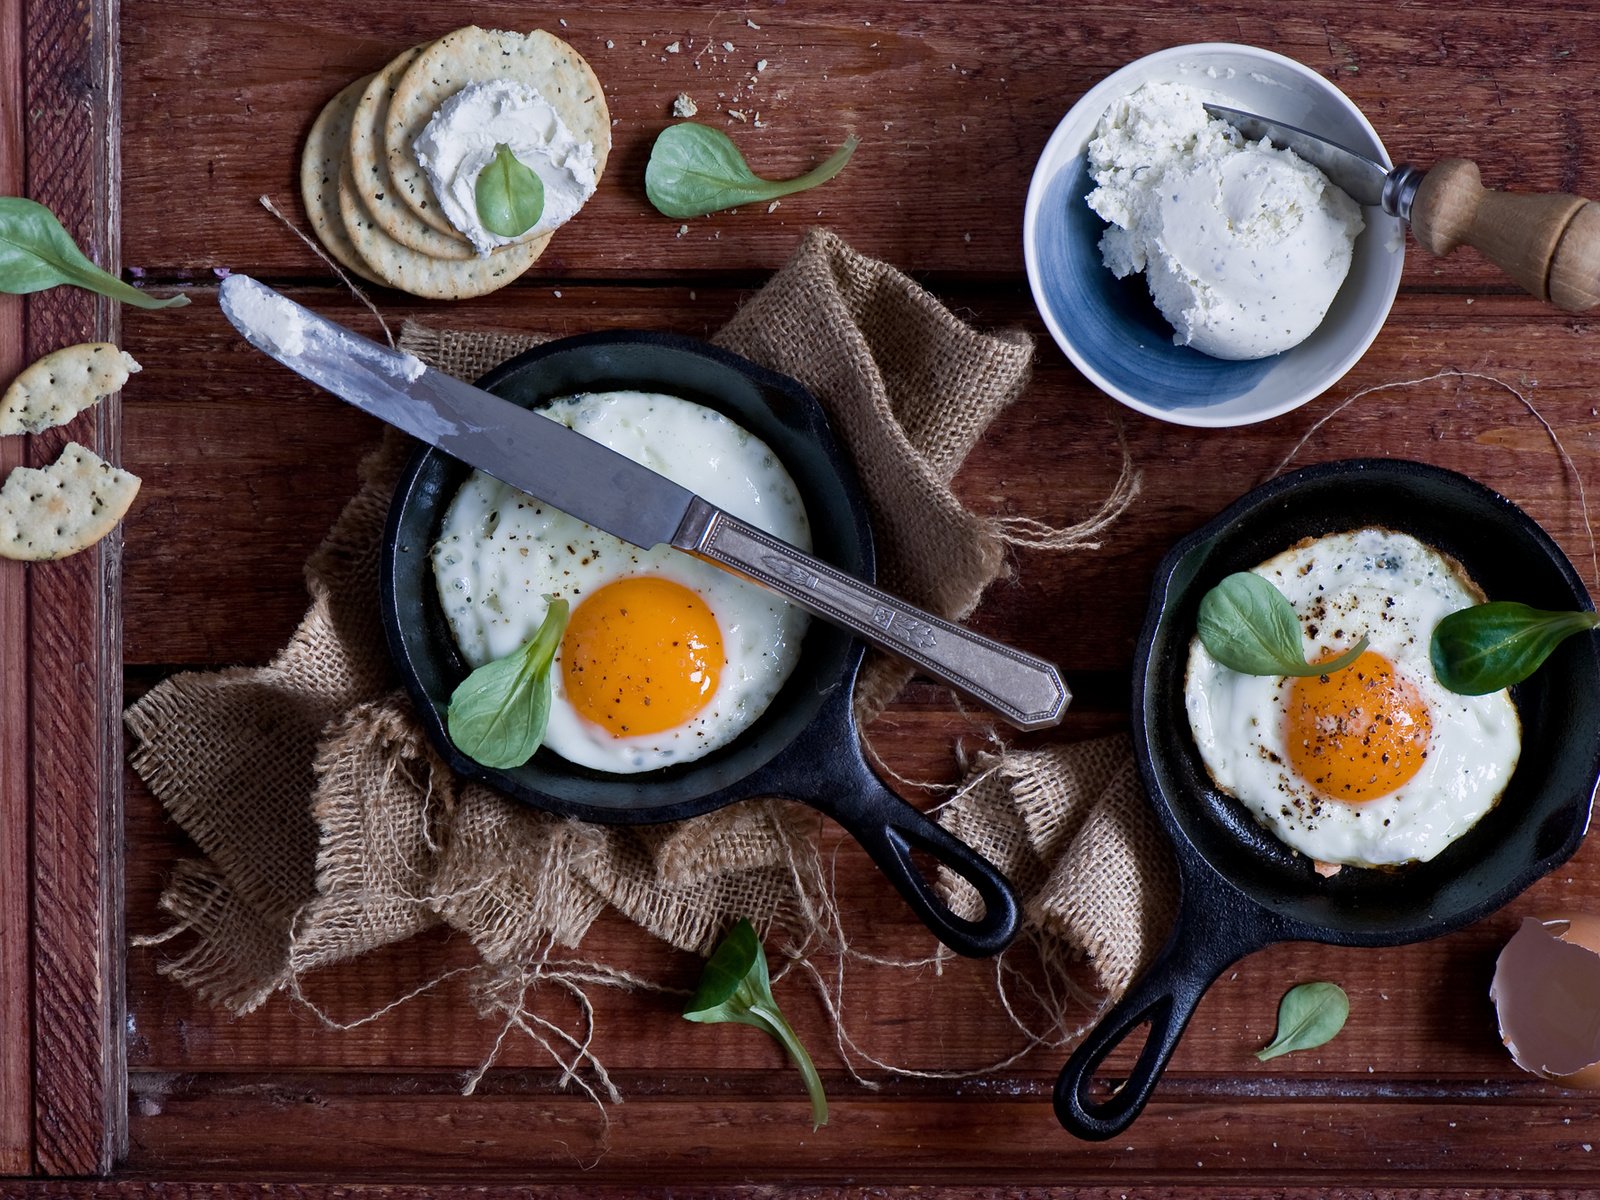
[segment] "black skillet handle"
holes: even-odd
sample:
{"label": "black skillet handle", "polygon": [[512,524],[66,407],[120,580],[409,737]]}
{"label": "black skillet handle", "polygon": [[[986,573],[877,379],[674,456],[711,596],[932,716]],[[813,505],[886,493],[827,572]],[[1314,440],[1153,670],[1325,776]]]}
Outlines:
{"label": "black skillet handle", "polygon": [[[834,799],[822,806],[855,837],[921,920],[948,948],[968,957],[990,957],[1006,947],[1016,933],[1020,917],[1017,899],[1008,880],[987,859],[873,779],[872,791],[864,789],[846,799]],[[946,903],[912,858],[912,849],[925,852],[966,879],[979,893],[985,908],[982,917],[975,921],[958,916]]]}
{"label": "black skillet handle", "polygon": [[[1280,936],[1260,908],[1211,902],[1219,897],[1198,895],[1189,880],[1175,930],[1155,962],[1102,1018],[1073,1052],[1057,1080],[1053,1104],[1060,1124],[1077,1137],[1088,1140],[1104,1140],[1121,1134],[1132,1124],[1150,1098],[1205,990],[1234,961]],[[1148,1022],[1149,1029],[1141,1051],[1125,1082],[1107,1100],[1095,1102],[1089,1094],[1093,1076],[1111,1052]]]}
{"label": "black skillet handle", "polygon": [[[851,663],[843,685],[830,692],[806,739],[791,744],[784,756],[742,784],[751,795],[783,795],[808,805],[832,817],[857,840],[919,918],[949,948],[968,957],[986,957],[998,953],[1013,939],[1020,921],[1019,905],[1010,883],[991,862],[887,788],[864,759],[851,707],[855,666]],[[921,851],[966,879],[978,892],[985,908],[979,920],[967,920],[953,911],[918,867],[912,851]]]}

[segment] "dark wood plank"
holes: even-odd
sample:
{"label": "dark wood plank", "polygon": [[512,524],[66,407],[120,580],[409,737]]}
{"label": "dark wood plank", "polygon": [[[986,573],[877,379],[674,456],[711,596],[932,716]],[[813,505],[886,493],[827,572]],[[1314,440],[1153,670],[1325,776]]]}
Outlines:
{"label": "dark wood plank", "polygon": [[[10,1193],[20,1200],[384,1200],[565,1200],[573,1194],[573,1183],[509,1183],[433,1181],[423,1184],[410,1182],[330,1181],[325,1177],[254,1183],[210,1172],[203,1181],[129,1177],[103,1181],[19,1181]],[[1505,1200],[1507,1189],[1492,1186],[1392,1185],[1376,1187],[1361,1183],[1326,1180],[1313,1184],[1288,1187],[1250,1182],[1202,1192],[1180,1184],[1160,1183],[1131,1190],[1128,1184],[1085,1186],[1055,1182],[1024,1187],[966,1184],[917,1183],[873,1188],[871,1194],[882,1200],[1126,1200],[1135,1193],[1142,1200],[1193,1200],[1201,1196],[1234,1200]],[[692,1193],[703,1200],[775,1200],[800,1194],[811,1200],[843,1200],[863,1194],[857,1186],[740,1183],[716,1186],[697,1184]],[[593,1200],[668,1200],[685,1195],[684,1187],[656,1182],[620,1185],[585,1179],[582,1193]],[[1518,1182],[1513,1194],[1521,1200],[1582,1200],[1588,1193],[1579,1186],[1527,1186]]]}
{"label": "dark wood plank", "polygon": [[[468,1099],[387,1089],[373,1094],[361,1078],[307,1077],[164,1085],[151,1101],[163,1119],[135,1118],[129,1168],[187,1174],[315,1175],[345,1168],[353,1144],[391,1172],[449,1179],[470,1168],[475,1178],[554,1182],[577,1175],[599,1184],[651,1184],[671,1175],[705,1184],[840,1185],[1073,1183],[1106,1186],[1205,1180],[1209,1188],[1271,1184],[1283,1187],[1449,1181],[1480,1186],[1594,1188],[1600,1181],[1591,1132],[1599,1112],[1535,1089],[1468,1100],[1442,1099],[1426,1092],[1363,1097],[1359,1126],[1350,1122],[1345,1099],[1356,1079],[1302,1076],[1284,1095],[1232,1098],[1228,1081],[1202,1078],[1163,1093],[1129,1134],[1103,1143],[1078,1142],[1056,1127],[1044,1093],[898,1097],[858,1096],[833,1101],[831,1125],[812,1133],[802,1103],[747,1095],[736,1074],[710,1092],[638,1098],[613,1109],[607,1126],[585,1112],[582,1098],[497,1094]],[[279,1154],[266,1170],[260,1160],[261,1126],[270,1120]],[[736,1158],[713,1158],[709,1150],[735,1140],[743,1152]],[[435,1130],[430,1146],[419,1148],[414,1130]],[[872,1128],[871,1146],[843,1131]]]}
{"label": "dark wood plank", "polygon": [[[1091,514],[1120,469],[1115,430],[1120,420],[1145,479],[1143,494],[1098,550],[1061,554],[1018,551],[1012,578],[997,585],[975,619],[976,627],[1060,662],[1070,672],[1124,670],[1145,609],[1149,579],[1166,547],[1271,472],[1318,420],[1359,389],[1454,368],[1477,371],[1526,388],[1586,471],[1595,459],[1591,383],[1596,363],[1581,321],[1520,296],[1448,297],[1403,292],[1386,328],[1363,360],[1327,394],[1280,420],[1236,430],[1194,431],[1125,412],[1086,383],[1049,340],[1027,300],[1014,293],[953,289],[945,297],[979,327],[1021,326],[1038,339],[1037,370],[1026,396],[995,422],[958,477],[958,491],[978,511],[1070,522]],[[180,322],[164,314],[127,314],[127,345],[148,367],[127,385],[127,462],[147,483],[127,523],[126,650],[129,663],[262,662],[282,645],[306,607],[300,567],[352,491],[356,461],[377,433],[372,421],[256,355],[229,330],[204,288]],[[1481,380],[1451,378],[1361,402],[1328,423],[1298,457],[1297,464],[1368,454],[1425,459],[1464,470],[1515,499],[1547,527],[1592,582],[1591,550],[1571,484],[1546,436],[1513,396]],[[437,311],[386,305],[392,322],[407,313],[468,328],[544,331],[556,336],[598,328],[663,327],[698,335],[713,333],[746,293],[735,288],[569,287],[518,291]],[[366,331],[373,319],[333,289],[293,290],[306,303]],[[237,620],[240,594],[250,595],[251,621]]]}
{"label": "dark wood plank", "polygon": [[[1275,49],[1330,77],[1363,108],[1396,159],[1427,165],[1449,154],[1475,157],[1496,186],[1600,192],[1600,178],[1584,153],[1583,120],[1569,98],[1588,86],[1589,10],[1582,4],[1526,4],[1517,18],[1490,4],[1394,6],[1379,0],[1272,10],[1247,0],[1144,4],[942,3],[917,9],[843,0],[750,9],[761,29],[710,1],[572,11],[561,28],[552,14],[501,1],[423,17],[404,7],[308,8],[295,0],[268,0],[239,15],[195,0],[137,0],[126,5],[128,261],[150,270],[203,276],[220,264],[286,275],[325,274],[303,245],[263,223],[254,198],[265,191],[296,207],[298,146],[320,105],[346,82],[376,69],[404,48],[469,20],[500,29],[549,25],[592,61],[616,121],[612,163],[592,206],[556,239],[528,279],[709,275],[770,270],[782,262],[797,230],[819,220],[845,232],[856,247],[910,269],[984,278],[1016,278],[1021,272],[1020,216],[1037,154],[1073,101],[1105,75],[1141,55],[1183,41],[1242,41]],[[773,215],[762,206],[691,222],[686,236],[647,205],[642,187],[643,164],[679,89],[699,99],[702,119],[729,130],[756,166],[774,177],[804,170],[852,130],[864,139],[850,168],[825,189],[785,200]],[[1411,283],[1504,288],[1502,277],[1470,251],[1439,262],[1413,247],[1406,277]],[[217,72],[243,45],[250,47],[249,70]],[[726,107],[761,116],[761,127],[726,118]],[[953,185],[958,175],[983,186]]]}
{"label": "dark wood plank", "polygon": [[[28,673],[23,667],[27,660],[26,569],[20,564],[0,560],[0,880],[7,881],[0,888],[0,1175],[28,1174],[32,1168],[32,1037],[30,941]],[[22,58],[23,0],[0,0],[0,194],[21,194],[25,172],[22,113]],[[8,380],[25,365],[24,303],[20,296],[0,296],[0,379]],[[0,478],[23,463],[23,445],[17,438],[0,440]]]}
{"label": "dark wood plank", "polygon": [[[1514,1087],[1525,1080],[1501,1047],[1487,993],[1495,956],[1525,914],[1600,910],[1600,848],[1589,847],[1496,916],[1447,937],[1415,946],[1367,950],[1296,944],[1272,946],[1238,963],[1209,991],[1178,1049],[1167,1081],[1231,1069],[1239,1096],[1298,1072],[1347,1074],[1353,1092],[1378,1091],[1397,1080],[1437,1081],[1441,1090],[1465,1096],[1487,1085]],[[462,980],[446,984],[369,1025],[342,1033],[323,1027],[312,1013],[280,996],[246,1019],[234,1022],[154,974],[161,949],[133,951],[130,962],[131,1062],[141,1073],[437,1070],[463,1076],[485,1058],[499,1025],[465,1017],[471,1006]],[[888,1062],[915,1069],[975,1069],[1026,1047],[996,1006],[987,967],[954,961],[939,974],[852,966],[846,981],[847,1026],[863,1047]],[[642,1080],[673,1073],[773,1066],[770,1048],[758,1040],[724,1040],[678,1020],[672,996],[622,996],[595,988],[598,1057],[610,1068]],[[437,934],[308,977],[305,993],[338,1021],[374,1012],[428,980],[475,961],[472,949]],[[1317,1052],[1257,1064],[1251,1052],[1271,1040],[1279,994],[1289,985],[1315,979],[1335,979],[1353,999],[1346,1033]],[[880,950],[900,957],[926,950],[926,940],[853,847],[844,842],[837,859],[839,900],[852,934],[869,928]],[[136,932],[159,928],[153,902],[172,857],[185,851],[158,813],[134,792],[130,797],[131,902]],[[691,961],[621,921],[601,923],[584,945],[582,955],[621,965],[668,986],[687,987],[695,975]],[[784,1007],[824,1070],[842,1072],[826,1015],[811,990],[797,977],[779,988]],[[1051,1080],[1066,1055],[1040,1048],[993,1078],[948,1090]],[[525,1039],[511,1038],[498,1061],[507,1068],[545,1069],[549,1060]],[[566,1001],[545,997],[556,1019],[569,1019]],[[1068,1010],[1071,1021],[1087,1021],[1093,1012],[1082,1006]],[[830,829],[822,844],[828,854],[842,842]]]}
{"label": "dark wood plank", "polygon": [[[108,1170],[123,1140],[125,1101],[121,1019],[121,899],[118,842],[121,821],[120,624],[118,619],[120,539],[114,535],[92,551],[27,569],[31,770],[34,1129],[34,1166],[45,1174],[84,1175]],[[118,219],[112,149],[118,130],[111,104],[117,81],[112,58],[116,0],[95,0],[84,7],[30,3],[26,16],[27,193],[56,212],[92,259],[116,263]],[[64,345],[116,336],[116,314],[111,303],[76,288],[57,288],[29,297],[25,348],[29,360]],[[29,439],[28,457],[36,466],[53,460],[68,440],[75,438],[105,458],[118,457],[118,408],[112,400],[66,427]]]}

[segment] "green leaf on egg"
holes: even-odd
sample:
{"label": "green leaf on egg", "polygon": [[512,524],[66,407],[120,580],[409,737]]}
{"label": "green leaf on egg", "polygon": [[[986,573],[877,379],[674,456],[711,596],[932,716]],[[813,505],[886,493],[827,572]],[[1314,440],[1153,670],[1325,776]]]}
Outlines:
{"label": "green leaf on egg", "polygon": [[541,745],[547,725],[553,688],[550,672],[570,615],[568,601],[551,597],[543,622],[530,640],[512,654],[477,667],[453,691],[447,711],[447,731],[458,749],[482,765],[499,769],[515,768],[527,762]]}
{"label": "green leaf on egg", "polygon": [[1600,627],[1600,615],[1592,611],[1546,611],[1515,602],[1495,601],[1463,609],[1444,617],[1435,628],[1430,645],[1430,659],[1439,682],[1452,692],[1467,695],[1480,695],[1502,690],[1531,676],[1558,645],[1570,636]]}
{"label": "green leaf on egg", "polygon": [[480,220],[488,231],[500,237],[517,238],[535,226],[542,215],[545,199],[543,184],[537,173],[517,159],[507,144],[496,144],[495,156],[479,173],[475,187],[475,200]]}
{"label": "green leaf on egg", "polygon": [[1369,641],[1364,634],[1353,648],[1328,661],[1311,665],[1304,657],[1299,619],[1287,598],[1267,580],[1249,571],[1228,575],[1201,599],[1198,617],[1198,637],[1211,656],[1227,668],[1249,675],[1309,677],[1330,674],[1351,665],[1365,650]]}
{"label": "green leaf on egg", "polygon": [[1322,981],[1302,984],[1290,989],[1280,1001],[1276,1034],[1272,1043],[1256,1052],[1256,1058],[1264,1061],[1292,1052],[1315,1048],[1327,1043],[1341,1031],[1349,1015],[1349,1000],[1343,989],[1334,983]]}
{"label": "green leaf on egg", "polygon": [[766,956],[750,920],[742,918],[716,947],[706,963],[698,986],[682,1016],[697,1023],[733,1022],[753,1026],[768,1033],[782,1045],[801,1074],[811,1100],[813,1129],[827,1123],[828,1107],[821,1080],[808,1052],[782,1013],[772,995]]}

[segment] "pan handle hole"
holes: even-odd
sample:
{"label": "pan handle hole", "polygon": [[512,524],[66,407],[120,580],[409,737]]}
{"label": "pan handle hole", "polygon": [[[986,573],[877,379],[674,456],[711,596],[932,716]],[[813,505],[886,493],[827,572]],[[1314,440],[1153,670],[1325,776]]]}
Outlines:
{"label": "pan handle hole", "polygon": [[1088,1082],[1087,1099],[1094,1104],[1104,1104],[1116,1095],[1129,1079],[1151,1035],[1151,1021],[1147,1018],[1130,1028],[1126,1033],[1095,1066]]}
{"label": "pan handle hole", "polygon": [[913,871],[923,879],[933,883],[944,895],[951,910],[958,915],[969,920],[977,920],[985,912],[985,903],[980,893],[967,879],[945,865],[934,855],[913,841],[908,844],[910,865]]}

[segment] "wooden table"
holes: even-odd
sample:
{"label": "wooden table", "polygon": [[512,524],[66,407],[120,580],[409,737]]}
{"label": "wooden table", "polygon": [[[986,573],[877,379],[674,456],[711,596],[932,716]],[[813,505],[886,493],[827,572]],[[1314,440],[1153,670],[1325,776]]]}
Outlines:
{"label": "wooden table", "polygon": [[[778,1053],[761,1038],[682,1023],[670,997],[599,996],[599,1052],[627,1099],[603,1120],[528,1044],[512,1040],[477,1096],[458,1094],[495,1037],[451,983],[351,1032],[333,1032],[283,997],[235,1021],[158,976],[159,950],[129,948],[127,935],[159,930],[155,895],[187,844],[123,761],[121,705],[175,669],[265,662],[304,608],[300,566],[348,495],[374,423],[245,350],[216,312],[214,268],[247,269],[336,318],[370,326],[317,260],[255,202],[265,192],[295,214],[297,147],[322,101],[403,48],[463,23],[558,30],[593,62],[617,119],[612,167],[597,198],[523,281],[488,299],[446,307],[379,292],[388,316],[554,334],[641,325],[709,335],[818,222],[913,274],[979,327],[1023,326],[1039,339],[1035,381],[970,460],[959,487],[973,507],[1065,521],[1087,514],[1116,476],[1119,419],[1144,475],[1144,494],[1099,552],[1020,555],[975,624],[1065,664],[1078,699],[1058,739],[1122,727],[1130,655],[1153,567],[1163,549],[1269,471],[1312,425],[1355,389],[1454,368],[1496,376],[1529,394],[1593,482],[1599,362],[1592,320],[1540,307],[1467,252],[1439,262],[1412,248],[1392,318],[1366,357],[1334,391],[1289,416],[1249,429],[1200,433],[1126,414],[1082,380],[1044,334],[1023,284],[1019,218],[1033,162],[1059,117],[1089,85],[1133,57],[1180,41],[1244,41],[1289,54],[1337,82],[1368,114],[1398,161],[1475,156],[1489,182],[1532,190],[1600,191],[1592,70],[1600,35],[1585,3],[1398,7],[1385,3],[893,4],[482,6],[146,0],[0,0],[0,190],[49,202],[95,258],[196,302],[178,313],[117,310],[69,288],[0,302],[0,378],[57,344],[113,335],[146,366],[123,394],[65,432],[139,472],[145,489],[118,542],[55,565],[0,564],[0,1175],[0,1194],[242,1195],[263,1181],[296,1195],[517,1193],[832,1192],[859,1185],[953,1196],[1072,1186],[1091,1196],[1351,1192],[1450,1194],[1503,1187],[1538,1195],[1600,1187],[1597,1102],[1519,1074],[1498,1044],[1486,989],[1495,954],[1523,914],[1600,905],[1600,854],[1591,846],[1497,916],[1431,943],[1374,952],[1286,944],[1247,958],[1210,990],[1151,1108],[1124,1138],[1087,1145],[1058,1129],[1047,1098],[1064,1052],[1036,1051],[999,1073],[963,1082],[887,1077],[869,1091],[844,1074],[820,1007],[797,985],[784,1000],[830,1085],[833,1122],[812,1134]],[[1466,471],[1527,507],[1595,583],[1583,511],[1543,432],[1514,398],[1482,381],[1452,377],[1362,400],[1316,434],[1305,461],[1369,454],[1417,458]],[[841,179],[802,199],[691,223],[684,237],[643,200],[643,162],[680,89],[775,176],[801,169],[852,129],[864,145]],[[850,1032],[877,1057],[927,1071],[980,1066],[1016,1048],[981,965],[959,964],[943,975],[861,971],[848,992]],[[359,1016],[474,956],[468,946],[433,935],[310,979],[311,998],[340,1019]],[[956,738],[974,734],[940,688],[918,684],[870,732],[888,765],[912,779],[954,779]],[[1322,1050],[1256,1064],[1286,984],[1336,979],[1353,1000],[1348,1029]],[[843,911],[882,946],[927,948],[857,852],[839,855]],[[691,983],[697,965],[621,922],[603,922],[585,950],[673,985]],[[717,118],[760,57],[759,127]],[[66,437],[0,441],[0,467],[52,459]],[[666,44],[691,39],[737,50],[669,55]]]}

